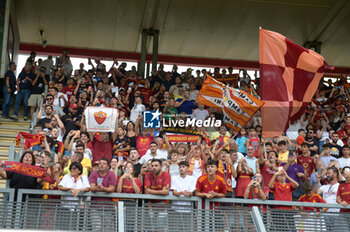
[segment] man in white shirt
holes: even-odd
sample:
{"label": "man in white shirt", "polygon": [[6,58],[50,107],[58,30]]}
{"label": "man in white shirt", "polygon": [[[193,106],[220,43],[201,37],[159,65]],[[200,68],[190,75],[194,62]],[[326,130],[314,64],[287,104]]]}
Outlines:
{"label": "man in white shirt", "polygon": [[[320,195],[322,194],[323,195],[323,199],[329,204],[337,204],[336,200],[337,196],[338,188],[340,184],[338,183],[339,171],[335,166],[332,166],[327,168],[327,173],[326,171],[328,185],[323,185],[318,189],[321,177],[317,174],[316,173],[317,179],[317,183],[314,188],[316,193]],[[336,225],[336,221],[338,220],[338,215],[336,214],[327,214],[327,212],[324,216],[326,227],[327,225],[327,231],[333,231]],[[337,213],[341,210],[338,208],[330,208],[326,211],[329,212],[335,212]]]}
{"label": "man in white shirt", "polygon": [[350,149],[348,145],[344,145],[342,148],[342,155],[344,156],[338,159],[339,168],[342,169],[346,166],[350,166]]}
{"label": "man in white shirt", "polygon": [[162,154],[158,154],[157,151],[157,144],[154,142],[153,141],[150,145],[150,150],[149,148],[150,153],[147,153],[143,156],[141,158],[139,161],[139,162],[141,165],[148,162],[148,160],[155,159],[167,159],[167,155]]}
{"label": "man in white shirt", "polygon": [[45,67],[46,68],[45,77],[47,81],[50,81],[50,77],[51,71],[53,67],[53,65],[54,63],[51,55],[49,55],[47,59],[43,61],[42,62],[40,66],[43,67]]}
{"label": "man in white shirt", "polygon": [[135,123],[136,123],[136,121],[138,117],[138,115],[140,115],[144,112],[146,108],[145,107],[142,103],[142,98],[139,96],[135,96],[135,104],[133,108],[131,109],[130,116],[130,120]]}
{"label": "man in white shirt", "polygon": [[[171,185],[170,190],[172,190],[174,196],[183,197],[192,197],[196,188],[196,177],[189,175],[187,175],[189,166],[188,162],[182,160],[179,164],[179,169],[180,175],[175,176],[171,178]],[[178,214],[176,215],[182,217],[183,225],[185,227],[190,231],[192,218],[191,215],[191,202],[187,201],[172,201],[172,207]],[[178,224],[177,226],[176,228],[178,228]],[[182,229],[186,230],[185,228]]]}
{"label": "man in white shirt", "polygon": [[200,103],[198,103],[198,108],[193,111],[192,117],[196,119],[197,120],[199,120],[204,121],[209,115],[208,110],[204,109],[204,105]]}
{"label": "man in white shirt", "polygon": [[[163,149],[164,139],[158,136],[154,138],[154,140],[157,145],[157,149],[156,153],[160,156],[163,157],[167,157],[164,159],[167,159],[168,155],[168,150],[166,149],[167,148]],[[148,149],[145,155],[149,155],[151,153],[151,149]]]}

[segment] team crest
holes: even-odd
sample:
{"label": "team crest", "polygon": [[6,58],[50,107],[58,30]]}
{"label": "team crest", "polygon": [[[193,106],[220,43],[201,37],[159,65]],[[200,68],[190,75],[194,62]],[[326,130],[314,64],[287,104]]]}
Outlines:
{"label": "team crest", "polygon": [[106,113],[102,111],[97,111],[99,112],[94,113],[94,117],[97,123],[101,125],[106,119],[107,117],[107,113]]}

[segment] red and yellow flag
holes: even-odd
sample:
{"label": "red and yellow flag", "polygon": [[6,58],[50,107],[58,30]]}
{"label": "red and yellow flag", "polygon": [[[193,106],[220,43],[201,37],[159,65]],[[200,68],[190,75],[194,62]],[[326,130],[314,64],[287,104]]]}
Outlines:
{"label": "red and yellow flag", "polygon": [[226,125],[238,132],[241,128],[245,126],[246,124],[260,108],[264,103],[258,99],[254,97],[243,91],[226,86],[222,83],[217,81],[208,75],[207,74],[207,78],[204,82],[201,89],[198,94],[197,101],[209,107],[217,108],[223,111],[224,115],[224,121]]}
{"label": "red and yellow flag", "polygon": [[16,142],[17,146],[19,146],[21,138],[22,135],[23,139],[25,139],[24,146],[27,150],[28,149],[33,146],[41,143],[44,139],[44,137],[45,135],[40,134],[34,135],[29,133],[23,132],[18,132],[17,136],[16,137]]}
{"label": "red and yellow flag", "polygon": [[271,31],[260,29],[260,90],[261,98],[265,104],[262,108],[262,136],[269,137],[279,136],[287,130],[291,121],[298,119],[302,115],[309,104],[318,87],[320,79],[322,78],[324,70],[330,69],[322,56],[311,50],[302,47],[296,44],[281,34]]}

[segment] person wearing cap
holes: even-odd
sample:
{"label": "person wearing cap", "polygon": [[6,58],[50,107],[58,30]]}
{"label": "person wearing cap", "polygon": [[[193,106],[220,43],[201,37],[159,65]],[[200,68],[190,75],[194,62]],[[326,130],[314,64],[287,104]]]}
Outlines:
{"label": "person wearing cap", "polygon": [[78,105],[75,103],[71,103],[69,107],[69,113],[65,115],[60,118],[61,120],[65,126],[66,132],[64,136],[64,139],[71,130],[80,130],[81,119],[82,117],[77,114],[78,109]]}

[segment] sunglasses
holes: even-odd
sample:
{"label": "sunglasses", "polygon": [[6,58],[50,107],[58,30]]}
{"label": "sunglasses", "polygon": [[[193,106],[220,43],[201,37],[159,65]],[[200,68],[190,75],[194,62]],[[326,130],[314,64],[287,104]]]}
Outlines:
{"label": "sunglasses", "polygon": [[46,98],[46,100],[53,100],[53,98]]}

